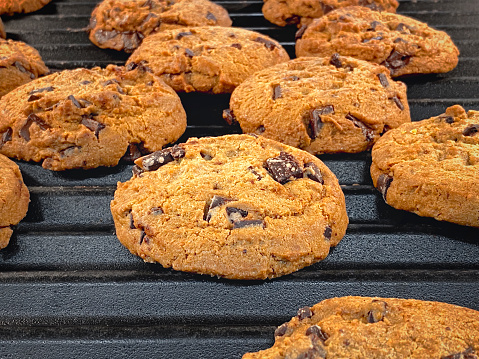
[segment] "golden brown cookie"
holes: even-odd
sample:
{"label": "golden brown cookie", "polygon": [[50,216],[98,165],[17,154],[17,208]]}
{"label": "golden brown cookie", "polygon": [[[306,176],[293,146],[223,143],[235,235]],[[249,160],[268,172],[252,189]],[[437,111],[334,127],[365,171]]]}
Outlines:
{"label": "golden brown cookie", "polygon": [[4,39],[6,38],[6,34],[3,22],[2,21],[0,17],[0,38],[4,38]]}
{"label": "golden brown cookie", "polygon": [[405,124],[389,132],[375,144],[372,150],[372,159],[371,174],[374,184],[379,190],[388,204],[395,208],[413,212],[419,215],[469,226],[479,227],[479,111],[465,111],[460,105],[449,107],[444,114],[424,120]]}
{"label": "golden brown cookie", "polygon": [[50,2],[52,0],[0,0],[0,15],[12,15],[15,13],[28,13],[36,11],[40,9]]}
{"label": "golden brown cookie", "polygon": [[99,47],[132,52],[140,45],[143,38],[152,33],[169,29],[198,26],[231,26],[232,22],[227,11],[223,7],[208,0],[104,0],[93,10],[89,27],[91,41]]}
{"label": "golden brown cookie", "polygon": [[242,359],[303,359],[310,358],[319,359],[323,358],[334,359],[352,358],[357,359],[425,359],[477,359],[479,355],[479,312],[474,310],[446,303],[408,299],[356,297],[339,297],[325,300],[313,306],[299,309],[298,315],[276,329],[274,347],[255,353],[246,353]]}
{"label": "golden brown cookie", "polygon": [[42,166],[52,170],[61,170],[75,168],[92,168],[100,166],[115,166],[123,156],[138,158],[143,153],[149,153],[160,149],[165,145],[176,141],[186,129],[186,114],[176,93],[162,81],[141,66],[127,68],[110,65],[105,69],[95,68],[90,70],[86,69],[67,70],[35,80],[9,93],[0,100],[0,152],[8,156],[29,161],[43,161]]}
{"label": "golden brown cookie", "polygon": [[0,98],[15,88],[20,86],[32,80],[48,73],[48,69],[42,60],[37,50],[30,46],[22,42],[18,41],[0,39]]}
{"label": "golden brown cookie", "polygon": [[279,43],[265,35],[256,32],[238,28],[214,27],[210,26],[170,30],[154,34],[146,38],[138,49],[132,54],[127,63],[142,63],[149,67],[169,85],[177,91],[193,92],[191,91],[219,93],[229,93],[250,75],[257,71],[275,64],[289,60],[289,56]]}
{"label": "golden brown cookie", "polygon": [[371,147],[381,134],[406,122],[410,122],[410,117],[405,84],[390,79],[389,72],[385,67],[360,60],[335,55],[329,58],[299,58],[257,72],[236,88],[231,97],[229,110],[224,111],[224,117],[229,122],[238,121],[244,133],[255,133],[305,150],[315,154],[345,152],[353,153],[363,151]]}
{"label": "golden brown cookie", "polygon": [[191,138],[185,143],[137,159],[133,178],[125,183],[119,183],[111,208],[118,238],[130,251],[148,262],[157,262],[177,270],[213,275],[234,279],[264,279],[288,274],[325,258],[331,247],[336,246],[344,235],[348,222],[343,194],[333,173],[317,158],[303,151],[260,137],[248,135],[230,135],[221,137]]}
{"label": "golden brown cookie", "polygon": [[319,1],[301,0],[264,0],[262,11],[266,19],[274,24],[281,26],[285,26],[291,24],[296,24],[298,27],[310,24],[315,18],[319,18],[332,11],[338,8],[357,5],[362,7],[366,7],[376,11],[380,11],[395,12],[399,4],[397,0],[323,0]]}
{"label": "golden brown cookie", "polygon": [[367,8],[355,6],[336,10],[319,19],[315,19],[307,28],[300,29],[297,34],[296,53],[297,57],[306,56],[330,56],[335,53],[377,63],[386,66],[394,77],[411,74],[442,73],[450,71],[457,66],[459,51],[450,38],[445,32],[433,29],[426,24],[412,18],[397,14],[373,11]]}
{"label": "golden brown cookie", "polygon": [[23,182],[22,176],[18,166],[12,161],[6,157],[0,154],[0,249],[4,248],[8,245],[12,232],[12,226],[18,224],[22,218],[26,215],[30,198],[28,189]]}

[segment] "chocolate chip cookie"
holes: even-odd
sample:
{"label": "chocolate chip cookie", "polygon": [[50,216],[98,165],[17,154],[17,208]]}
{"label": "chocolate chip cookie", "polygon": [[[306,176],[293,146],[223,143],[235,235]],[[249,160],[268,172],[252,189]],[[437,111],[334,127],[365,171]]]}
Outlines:
{"label": "chocolate chip cookie", "polygon": [[230,100],[230,109],[224,111],[224,118],[229,122],[238,121],[244,133],[255,133],[305,150],[315,154],[345,152],[353,153],[368,150],[383,133],[406,122],[410,122],[410,117],[405,85],[390,78],[388,70],[383,66],[335,54],[329,58],[300,58],[265,69],[256,73],[235,89]]}
{"label": "chocolate chip cookie", "polygon": [[132,52],[141,44],[143,38],[152,33],[168,29],[198,26],[231,26],[232,22],[227,11],[223,7],[208,0],[104,0],[93,10],[89,26],[90,40],[99,47]]}
{"label": "chocolate chip cookie", "polygon": [[394,208],[410,211],[419,215],[469,226],[479,227],[479,190],[477,185],[479,176],[479,111],[466,111],[457,105],[448,108],[444,114],[424,120],[403,125],[389,132],[377,142],[372,151],[372,159],[371,174],[374,184],[382,194],[385,201]]}
{"label": "chocolate chip cookie", "polygon": [[145,39],[142,44],[130,57],[127,64],[136,64],[141,63],[149,67],[169,85],[177,91],[192,92],[192,91],[218,93],[229,93],[250,75],[257,71],[275,64],[289,60],[289,56],[279,43],[265,35],[252,31],[237,28],[215,27],[211,26],[170,30],[154,34]]}
{"label": "chocolate chip cookie", "polygon": [[36,11],[40,9],[50,2],[52,0],[0,0],[0,15],[12,15],[15,13],[28,13]]}
{"label": "chocolate chip cookie", "polygon": [[333,173],[317,158],[305,152],[262,137],[247,135],[230,135],[221,137],[191,138],[185,143],[168,148],[136,160],[133,179],[118,185],[111,208],[118,238],[130,251],[148,262],[158,262],[167,268],[235,279],[264,279],[288,274],[325,258],[331,247],[336,246],[344,235],[348,222],[343,194]]}
{"label": "chocolate chip cookie", "polygon": [[12,232],[12,226],[18,224],[22,218],[26,215],[29,202],[29,192],[23,181],[21,173],[18,166],[11,160],[0,154],[0,249],[4,248],[8,245]]}
{"label": "chocolate chip cookie", "polygon": [[380,11],[395,12],[399,4],[397,0],[323,0],[319,1],[299,0],[264,0],[262,11],[266,19],[274,24],[281,26],[285,26],[290,24],[294,24],[298,26],[307,25],[311,23],[315,18],[319,18],[332,11],[338,8],[357,5],[363,7],[369,8],[376,11]]}
{"label": "chocolate chip cookie", "polygon": [[246,353],[242,359],[279,359],[284,358],[297,359],[312,358],[401,359],[405,358],[414,359],[432,358],[443,359],[479,359],[479,312],[474,310],[446,303],[408,299],[356,297],[342,297],[325,300],[313,306],[299,309],[298,314],[289,321],[275,330],[275,343],[273,347],[256,353]]}
{"label": "chocolate chip cookie", "polygon": [[0,38],[6,39],[4,38],[6,38],[6,34],[5,30],[4,25],[1,19],[0,20]]}
{"label": "chocolate chip cookie", "polygon": [[176,141],[186,129],[186,114],[176,93],[160,79],[141,66],[125,68],[111,65],[105,68],[66,70],[33,81],[9,93],[0,100],[0,152],[8,156],[28,161],[43,161],[42,166],[55,171],[76,168],[90,168],[116,165],[122,157],[137,158],[142,154],[159,150],[165,145]]}
{"label": "chocolate chip cookie", "polygon": [[18,41],[0,39],[0,98],[15,88],[20,86],[37,78],[48,73],[48,69],[43,62],[39,53],[32,47],[22,42]]}
{"label": "chocolate chip cookie", "polygon": [[402,15],[373,11],[367,8],[355,6],[336,10],[319,19],[315,19],[307,28],[303,28],[297,33],[296,56],[330,56],[335,53],[377,63],[386,66],[394,77],[411,74],[442,73],[450,71],[457,66],[459,51],[449,36],[445,32],[436,30],[417,20]]}

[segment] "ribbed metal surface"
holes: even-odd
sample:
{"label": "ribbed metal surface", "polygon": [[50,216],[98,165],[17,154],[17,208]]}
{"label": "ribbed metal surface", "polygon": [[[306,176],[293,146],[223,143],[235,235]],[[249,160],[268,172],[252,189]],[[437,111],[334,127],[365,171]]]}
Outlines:
{"label": "ribbed metal surface", "polygon": [[[326,260],[296,273],[273,280],[253,282],[232,281],[176,272],[142,262],[121,246],[116,238],[109,207],[117,182],[130,179],[131,165],[85,171],[50,172],[35,164],[19,162],[32,198],[28,215],[18,226],[8,248],[0,252],[0,358],[42,357],[49,358],[121,358],[144,357],[167,358],[240,358],[244,352],[260,350],[273,344],[273,328],[294,315],[299,307],[310,305],[332,296],[356,295],[404,297],[448,302],[479,310],[479,230],[436,221],[393,209],[385,204],[373,186],[369,175],[370,153],[319,156],[336,174],[345,193],[350,224],[345,238]],[[418,120],[442,113],[448,105],[459,104],[468,109],[479,109],[479,1],[455,0],[401,1],[399,13],[414,17],[449,33],[462,52],[459,65],[452,73],[405,79],[413,119]],[[33,14],[3,18],[9,38],[26,41],[38,49],[49,67],[53,69],[105,66],[109,63],[122,64],[127,58],[126,54],[99,49],[92,45],[83,30],[97,1],[55,0],[42,10]],[[180,94],[188,116],[188,128],[180,142],[192,136],[219,135],[239,131],[226,125],[221,117],[222,110],[228,107],[229,95]],[[261,14],[261,1],[231,1],[218,2],[229,10],[234,25],[262,32],[279,40],[292,56],[294,52],[294,28],[279,28],[266,21]]]}

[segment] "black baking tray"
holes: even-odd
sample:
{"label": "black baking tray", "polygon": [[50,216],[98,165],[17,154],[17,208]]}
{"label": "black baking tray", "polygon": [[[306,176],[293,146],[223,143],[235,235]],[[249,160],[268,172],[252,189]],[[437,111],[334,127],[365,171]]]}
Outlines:
{"label": "black baking tray", "polygon": [[[479,310],[479,230],[424,218],[388,207],[373,187],[369,174],[370,152],[356,154],[344,154],[319,156],[337,176],[345,194],[350,223],[346,236],[324,261],[284,277],[263,281],[234,281],[172,271],[157,265],[144,263],[121,246],[115,235],[109,205],[118,181],[125,181],[131,177],[131,165],[82,171],[50,172],[33,163],[18,162],[31,193],[31,201],[28,216],[16,227],[10,245],[0,252],[0,358],[127,358],[142,357],[165,358],[241,358],[242,353],[264,349],[272,345],[274,328],[294,316],[298,308],[335,296],[357,295],[412,298],[447,302]],[[406,78],[412,118],[418,120],[443,113],[449,105],[459,104],[468,109],[479,109],[479,0],[408,0],[400,2],[399,13],[414,17],[449,33],[461,51],[459,66],[451,73]],[[3,18],[9,38],[24,41],[37,48],[48,66],[54,70],[123,64],[128,54],[99,49],[90,43],[84,29],[88,24],[90,13],[98,1],[54,0],[36,13]],[[190,94],[179,94],[188,115],[188,127],[180,142],[192,136],[213,136],[237,132],[237,128],[228,126],[221,118],[221,111],[228,107],[229,95]],[[217,2],[227,8],[236,26],[258,31],[278,39],[293,58],[295,28],[280,28],[264,20],[261,11],[262,2],[257,0],[226,0]]]}

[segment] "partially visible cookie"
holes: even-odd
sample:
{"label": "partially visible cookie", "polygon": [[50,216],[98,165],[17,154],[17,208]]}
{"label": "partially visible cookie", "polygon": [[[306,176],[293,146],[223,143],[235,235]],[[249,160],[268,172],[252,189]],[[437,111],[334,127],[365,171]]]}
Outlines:
{"label": "partially visible cookie", "polygon": [[93,10],[89,26],[90,40],[99,47],[132,52],[140,45],[142,40],[151,33],[176,28],[199,26],[231,26],[232,22],[227,11],[223,7],[208,0],[104,0]]}
{"label": "partially visible cookie", "polygon": [[325,258],[331,247],[336,246],[344,235],[348,222],[343,194],[335,176],[319,159],[303,151],[260,137],[245,135],[230,135],[221,137],[191,138],[185,143],[153,153],[137,160],[133,178],[124,183],[119,183],[111,208],[118,238],[130,251],[148,262],[157,262],[172,269],[235,279],[264,279],[288,274]]}
{"label": "partially visible cookie", "polygon": [[381,64],[389,69],[393,77],[411,74],[442,73],[450,71],[457,66],[459,51],[447,33],[434,29],[419,21],[402,15],[373,11],[367,8],[355,6],[336,10],[319,19],[314,20],[306,29],[302,29],[297,33],[296,56],[330,56],[335,53]]}
{"label": "partially visible cookie", "polygon": [[444,114],[424,120],[403,125],[389,132],[375,144],[372,150],[372,159],[371,174],[374,184],[382,194],[386,202],[394,208],[413,212],[419,215],[479,228],[479,111],[465,111],[460,105],[449,107]]}
{"label": "partially visible cookie", "polygon": [[6,34],[3,22],[2,21],[0,17],[0,38],[4,38],[4,39],[6,38]]}
{"label": "partially visible cookie", "polygon": [[130,57],[127,64],[136,64],[141,63],[149,67],[169,85],[177,91],[193,92],[229,93],[250,75],[257,71],[275,64],[289,60],[289,56],[278,42],[263,34],[239,28],[215,27],[210,26],[170,30],[150,35],[144,40],[142,44]]}
{"label": "partially visible cookie", "polygon": [[29,161],[42,161],[42,167],[53,170],[61,170],[75,168],[92,168],[100,166],[115,166],[123,156],[138,158],[142,154],[159,150],[165,145],[176,141],[186,129],[186,114],[176,93],[162,81],[141,66],[126,68],[111,65],[105,68],[66,70],[33,81],[9,93],[0,100],[0,152],[8,156]]}
{"label": "partially visible cookie", "polygon": [[40,9],[50,2],[52,0],[0,0],[0,15],[12,15],[15,13],[28,13],[36,11]]}
{"label": "partially visible cookie", "polygon": [[242,359],[292,359],[319,358],[392,359],[425,359],[479,359],[479,311],[446,303],[409,299],[358,297],[339,297],[325,300],[313,306],[299,309],[298,315],[276,329],[274,347],[255,353],[246,353]]}
{"label": "partially visible cookie", "polygon": [[15,88],[20,86],[32,80],[48,73],[48,69],[42,60],[37,50],[23,42],[17,41],[0,39],[0,98]]}
{"label": "partially visible cookie", "polygon": [[29,202],[29,192],[23,181],[21,173],[18,166],[12,161],[6,157],[0,154],[0,249],[4,248],[8,245],[12,232],[13,232],[11,226],[18,224],[22,218],[26,215]]}
{"label": "partially visible cookie", "polygon": [[291,24],[296,24],[298,27],[310,24],[315,18],[319,18],[332,11],[338,8],[356,5],[369,8],[376,11],[380,11],[395,12],[399,4],[397,0],[323,0],[319,1],[301,0],[264,0],[262,11],[266,19],[274,24],[281,26],[285,26]]}
{"label": "partially visible cookie", "polygon": [[255,133],[305,150],[314,154],[344,152],[354,153],[366,150],[385,132],[406,122],[410,122],[410,117],[405,84],[390,79],[389,72],[385,67],[348,57],[335,56],[326,58],[300,58],[265,69],[254,74],[235,89],[230,100],[230,109],[224,112],[225,119],[229,122],[238,121],[244,133]]}

